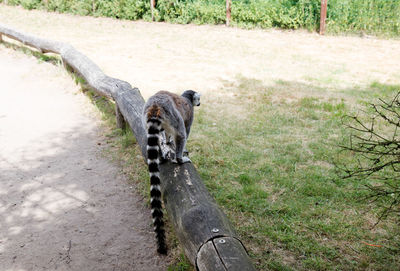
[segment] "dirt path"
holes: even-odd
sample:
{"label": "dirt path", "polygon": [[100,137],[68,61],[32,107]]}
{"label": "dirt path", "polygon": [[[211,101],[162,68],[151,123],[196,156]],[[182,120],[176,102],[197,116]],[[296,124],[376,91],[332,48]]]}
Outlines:
{"label": "dirt path", "polygon": [[116,166],[100,155],[105,141],[101,134],[99,117],[85,97],[81,94],[69,76],[59,68],[47,63],[38,63],[37,59],[0,46],[0,81],[2,85],[0,91],[0,270],[165,270],[165,259],[156,256],[149,211],[144,205],[144,200],[135,194]]}

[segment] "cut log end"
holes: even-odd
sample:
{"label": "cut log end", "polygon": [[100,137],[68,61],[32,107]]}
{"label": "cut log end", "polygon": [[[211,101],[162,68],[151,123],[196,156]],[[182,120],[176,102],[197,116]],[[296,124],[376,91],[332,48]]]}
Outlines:
{"label": "cut log end", "polygon": [[250,261],[246,251],[242,244],[236,238],[228,237],[221,237],[219,238],[215,238],[209,241],[201,247],[197,255],[196,262],[196,266],[199,271],[213,270],[218,271],[255,271],[254,267]]}

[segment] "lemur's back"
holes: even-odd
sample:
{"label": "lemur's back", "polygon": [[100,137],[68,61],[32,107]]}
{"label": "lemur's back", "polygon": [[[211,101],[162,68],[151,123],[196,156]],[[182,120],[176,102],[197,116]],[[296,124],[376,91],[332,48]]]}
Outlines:
{"label": "lemur's back", "polygon": [[[185,127],[191,126],[193,119],[193,105],[185,98],[176,94],[166,91],[158,91],[154,96],[150,97],[148,101],[145,106],[145,111],[147,111],[147,118],[153,117],[170,119],[177,122],[180,117],[184,121]],[[172,122],[171,125],[176,126]]]}

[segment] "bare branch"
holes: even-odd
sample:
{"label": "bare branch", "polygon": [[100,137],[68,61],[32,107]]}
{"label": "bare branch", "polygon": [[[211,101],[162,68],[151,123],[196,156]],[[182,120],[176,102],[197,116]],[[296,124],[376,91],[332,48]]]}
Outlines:
{"label": "bare branch", "polygon": [[375,225],[392,213],[400,211],[400,140],[398,137],[398,129],[400,126],[400,92],[389,102],[379,99],[379,104],[370,104],[371,111],[364,111],[365,116],[345,116],[342,120],[343,125],[351,131],[348,143],[339,146],[341,152],[345,152],[354,157],[353,164],[336,165],[340,177],[344,179],[354,179],[365,182],[370,182],[364,185],[371,192],[363,199],[380,206],[382,210]]}

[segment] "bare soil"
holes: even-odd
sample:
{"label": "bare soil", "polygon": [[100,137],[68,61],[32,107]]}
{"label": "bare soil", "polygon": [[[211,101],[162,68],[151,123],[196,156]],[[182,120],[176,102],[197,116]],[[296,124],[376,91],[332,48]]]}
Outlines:
{"label": "bare soil", "polygon": [[101,155],[103,149],[107,144],[101,126],[100,116],[72,81],[70,76],[60,68],[48,63],[39,63],[36,58],[0,46],[0,80],[1,84],[0,97],[0,270],[166,270],[167,258],[157,256],[151,224],[150,213],[143,198],[137,195],[117,166]]}

